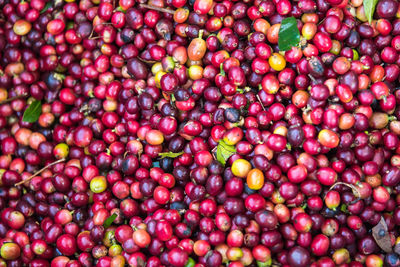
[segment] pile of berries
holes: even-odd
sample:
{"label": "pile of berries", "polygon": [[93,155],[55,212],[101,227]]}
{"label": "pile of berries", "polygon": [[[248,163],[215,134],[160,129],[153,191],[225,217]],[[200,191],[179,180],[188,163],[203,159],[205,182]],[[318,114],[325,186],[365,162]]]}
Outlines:
{"label": "pile of berries", "polygon": [[0,267],[124,267],[240,267],[244,266],[325,267],[400,267],[400,6],[397,0],[51,0],[0,0]]}

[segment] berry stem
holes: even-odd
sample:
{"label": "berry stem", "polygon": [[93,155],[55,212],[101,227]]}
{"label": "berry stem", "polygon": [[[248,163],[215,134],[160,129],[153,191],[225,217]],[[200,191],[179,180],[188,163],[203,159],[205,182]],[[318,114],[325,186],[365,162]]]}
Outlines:
{"label": "berry stem", "polygon": [[263,110],[265,111],[265,108],[258,94],[256,94],[256,97],[258,101],[261,105]]}
{"label": "berry stem", "polygon": [[19,96],[15,96],[4,100],[0,102],[0,105],[2,105],[10,102],[14,100],[26,97],[28,95],[17,95]]}
{"label": "berry stem", "polygon": [[65,158],[61,158],[63,159],[60,159],[49,164],[38,171],[36,172],[25,180],[19,182],[14,185],[17,186],[29,181],[35,177],[39,174],[47,169],[52,166],[62,162],[65,161]]}
{"label": "berry stem", "polygon": [[172,14],[176,13],[175,12],[175,11],[165,8],[156,7],[151,5],[144,4],[140,4],[140,8],[141,7],[149,9],[158,11],[167,13]]}
{"label": "berry stem", "polygon": [[358,189],[354,185],[342,182],[337,182],[334,184],[329,188],[328,192],[332,190],[336,185],[344,185],[352,189],[352,193],[358,198],[359,198],[361,194],[360,193]]}

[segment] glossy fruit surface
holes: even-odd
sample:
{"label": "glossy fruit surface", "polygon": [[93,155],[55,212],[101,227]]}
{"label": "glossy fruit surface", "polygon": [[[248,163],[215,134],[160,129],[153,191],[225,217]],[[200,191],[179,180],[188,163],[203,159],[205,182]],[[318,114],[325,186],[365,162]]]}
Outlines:
{"label": "glossy fruit surface", "polygon": [[400,216],[400,6],[397,0],[246,0],[240,1],[218,0],[70,0],[62,1],[32,0],[28,1],[0,0],[0,266],[57,267],[172,267],[250,267],[399,266]]}

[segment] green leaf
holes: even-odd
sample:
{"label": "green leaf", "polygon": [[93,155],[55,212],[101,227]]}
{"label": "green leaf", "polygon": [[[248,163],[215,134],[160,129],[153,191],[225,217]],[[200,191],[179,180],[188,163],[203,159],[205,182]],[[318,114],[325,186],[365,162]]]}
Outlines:
{"label": "green leaf", "polygon": [[235,146],[230,145],[226,144],[223,140],[220,140],[217,147],[216,153],[216,157],[219,162],[223,165],[225,165],[227,160],[234,154],[236,153],[236,151]]}
{"label": "green leaf", "polygon": [[174,158],[178,157],[184,153],[183,151],[175,153],[173,152],[169,152],[159,153],[159,156],[161,156],[161,159],[168,157],[170,158]]}
{"label": "green leaf", "polygon": [[223,63],[221,63],[220,66],[220,74],[223,76],[227,75],[226,74],[223,67]]}
{"label": "green leaf", "polygon": [[114,213],[108,217],[104,222],[103,224],[104,228],[107,228],[111,226],[114,221],[117,217],[117,215],[118,214]]}
{"label": "green leaf", "polygon": [[272,265],[272,260],[271,258],[269,259],[265,262],[257,261],[257,266],[260,267],[268,267]]}
{"label": "green leaf", "polygon": [[48,2],[47,2],[45,6],[40,12],[40,14],[41,14],[45,13],[48,9],[52,7],[52,2],[54,1],[50,1]]}
{"label": "green leaf", "polygon": [[367,18],[369,23],[373,22],[372,21],[372,20],[378,0],[363,0],[363,4],[364,10],[366,17]]}
{"label": "green leaf", "polygon": [[278,42],[279,50],[282,51],[287,51],[291,49],[294,46],[298,45],[300,41],[300,33],[297,27],[297,22],[295,18],[293,17],[289,17],[282,20],[278,36]]}
{"label": "green leaf", "polygon": [[126,13],[126,9],[125,11],[121,6],[118,6],[116,9],[116,11],[120,11],[121,12]]}
{"label": "green leaf", "polygon": [[184,266],[185,267],[194,267],[196,263],[193,259],[194,258],[189,257],[187,261]]}
{"label": "green leaf", "polygon": [[343,203],[340,207],[340,210],[344,213],[348,213],[347,206],[344,204]]}
{"label": "green leaf", "polygon": [[32,123],[36,122],[41,114],[41,110],[42,106],[41,102],[37,100],[34,100],[25,111],[23,115],[23,121],[26,122]]}

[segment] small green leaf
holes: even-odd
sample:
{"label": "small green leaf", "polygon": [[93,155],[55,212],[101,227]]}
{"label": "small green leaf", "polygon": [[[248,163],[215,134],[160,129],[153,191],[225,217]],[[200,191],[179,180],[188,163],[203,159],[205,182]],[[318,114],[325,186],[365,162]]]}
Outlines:
{"label": "small green leaf", "polygon": [[230,145],[226,144],[223,140],[220,140],[217,147],[216,153],[216,157],[219,162],[223,165],[227,164],[226,163],[226,160],[234,154],[236,153],[236,151],[235,146]]}
{"label": "small green leaf", "polygon": [[223,63],[221,63],[220,66],[220,72],[221,76],[225,76],[226,74],[223,67]]}
{"label": "small green leaf", "polygon": [[36,122],[41,114],[41,110],[42,106],[41,102],[37,100],[34,100],[25,111],[23,115],[23,121],[26,122],[32,123]]}
{"label": "small green leaf", "polygon": [[344,204],[343,203],[340,207],[340,210],[344,213],[348,213],[347,206]]}
{"label": "small green leaf", "polygon": [[184,266],[185,267],[194,267],[196,263],[190,256]]}
{"label": "small green leaf", "polygon": [[48,2],[47,2],[45,6],[40,12],[40,14],[41,14],[45,13],[48,9],[52,7],[52,2],[54,1],[50,1]]}
{"label": "small green leaf", "polygon": [[290,50],[293,46],[297,46],[299,44],[300,40],[300,33],[297,27],[297,20],[293,17],[289,17],[282,20],[278,36],[278,46],[280,51],[286,51]]}
{"label": "small green leaf", "polygon": [[372,20],[378,0],[363,0],[363,4],[364,10],[366,17],[367,18],[369,23],[373,22],[372,21]]}
{"label": "small green leaf", "polygon": [[125,11],[121,6],[118,6],[116,9],[116,11],[120,11],[121,12],[126,13],[126,9]]}
{"label": "small green leaf", "polygon": [[269,259],[265,262],[257,261],[257,266],[260,267],[268,267],[272,265],[272,260],[271,258]]}
{"label": "small green leaf", "polygon": [[111,226],[114,221],[117,217],[117,215],[118,214],[114,213],[108,217],[104,222],[103,224],[104,228],[107,228]]}
{"label": "small green leaf", "polygon": [[169,152],[159,153],[159,156],[161,156],[161,159],[168,157],[170,158],[174,158],[178,157],[184,153],[183,151],[175,153],[173,152]]}

